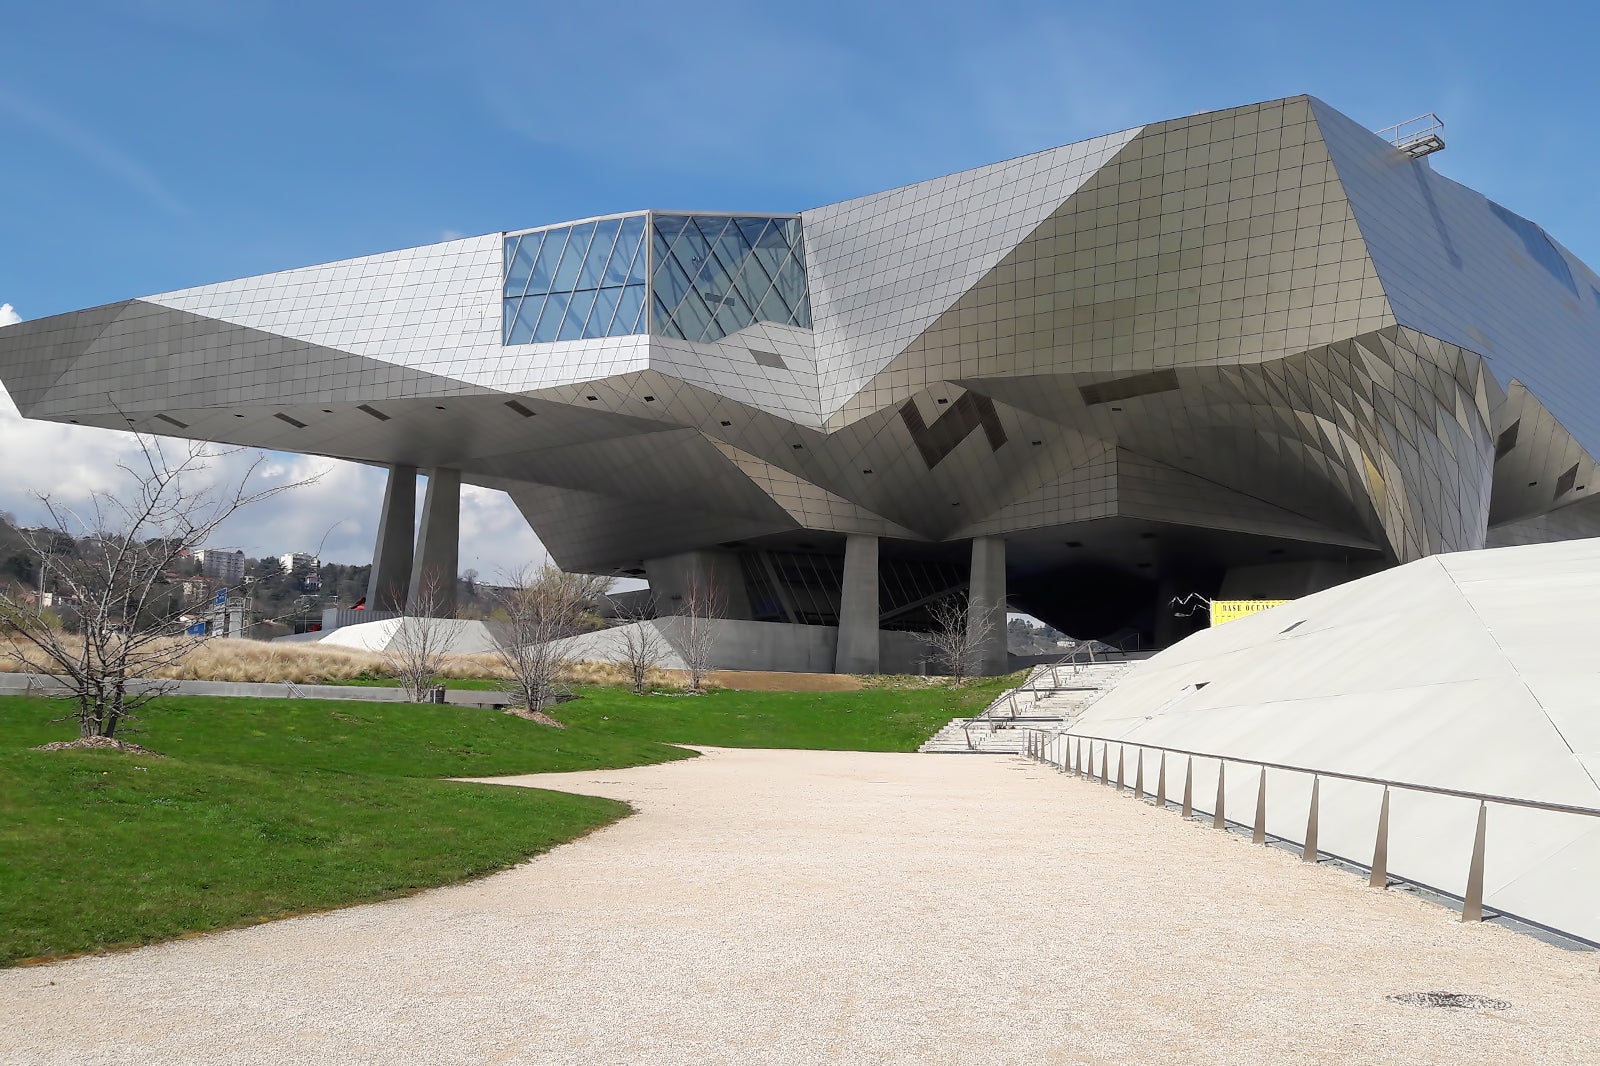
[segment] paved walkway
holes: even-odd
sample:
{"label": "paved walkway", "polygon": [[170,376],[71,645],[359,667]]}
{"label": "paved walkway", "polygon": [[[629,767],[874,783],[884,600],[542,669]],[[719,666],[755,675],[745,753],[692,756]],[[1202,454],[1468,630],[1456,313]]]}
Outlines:
{"label": "paved walkway", "polygon": [[[1600,956],[1569,953],[1494,927],[1461,927],[1444,911],[1329,868],[1313,867],[1018,759],[717,750],[700,759],[648,768],[516,780],[633,800],[640,814],[508,873],[415,897],[97,958],[0,972],[0,1061],[38,1063],[850,1063],[1594,1063],[1600,1059]],[[1392,1004],[1385,995],[1423,990],[1477,993],[1510,1002],[1506,1011],[1460,1011]]]}

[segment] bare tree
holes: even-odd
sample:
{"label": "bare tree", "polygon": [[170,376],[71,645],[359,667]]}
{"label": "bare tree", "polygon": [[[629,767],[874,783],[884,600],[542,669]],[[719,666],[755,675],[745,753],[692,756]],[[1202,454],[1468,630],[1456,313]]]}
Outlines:
{"label": "bare tree", "polygon": [[683,600],[684,612],[680,617],[683,640],[682,654],[688,673],[688,691],[697,693],[701,691],[705,675],[710,671],[717,634],[717,622],[725,609],[725,597],[716,582],[710,578],[697,576],[687,586]]}
{"label": "bare tree", "polygon": [[462,620],[440,616],[446,613],[445,577],[437,573],[424,573],[418,592],[410,597],[385,654],[385,669],[401,683],[412,702],[423,703],[441,679],[442,670],[465,626]]}
{"label": "bare tree", "polygon": [[229,454],[199,442],[171,442],[138,434],[138,457],[119,465],[125,484],[92,492],[77,507],[47,495],[38,497],[50,522],[24,535],[29,549],[49,571],[49,582],[75,615],[77,634],[66,633],[57,615],[46,607],[42,581],[38,598],[0,591],[0,619],[14,632],[5,652],[27,669],[56,674],[64,686],[63,698],[75,702],[81,738],[113,738],[137,711],[171,687],[152,679],[154,674],[184,658],[203,638],[182,619],[182,601],[167,579],[188,551],[203,546],[224,522],[245,507],[317,479],[258,488],[253,483],[266,457],[258,457],[235,483],[218,485],[208,473],[212,462]]}
{"label": "bare tree", "polygon": [[929,637],[934,659],[944,665],[953,683],[960,684],[972,671],[981,649],[993,632],[993,620],[980,602],[975,609],[964,595],[958,594],[939,599],[928,607],[934,625]]}
{"label": "bare tree", "polygon": [[560,641],[592,627],[591,608],[611,585],[611,577],[566,573],[550,563],[541,568],[528,568],[510,577],[500,592],[500,602],[508,618],[497,637],[497,651],[510,677],[510,685],[529,715],[548,716],[545,708],[566,694],[559,678],[570,662]]}
{"label": "bare tree", "polygon": [[644,692],[651,672],[660,668],[671,647],[654,624],[654,611],[641,608],[620,610],[618,616],[622,624],[617,630],[622,645],[613,661],[628,672],[633,692],[640,695]]}

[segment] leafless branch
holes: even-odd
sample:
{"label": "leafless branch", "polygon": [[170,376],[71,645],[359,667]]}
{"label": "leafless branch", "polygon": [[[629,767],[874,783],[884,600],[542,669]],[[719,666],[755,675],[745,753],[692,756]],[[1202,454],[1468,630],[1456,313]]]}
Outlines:
{"label": "leafless branch", "polygon": [[688,689],[692,692],[701,692],[704,678],[711,668],[717,635],[717,621],[724,613],[726,598],[716,582],[708,577],[696,576],[685,590],[681,620],[683,639],[683,656],[688,674]]}
{"label": "leafless branch", "polygon": [[454,576],[430,572],[424,574],[418,592],[410,598],[405,613],[401,616],[385,656],[386,668],[401,684],[413,702],[423,702],[439,682],[443,667],[463,631],[465,623],[455,618],[440,617],[447,612],[446,581],[454,582]]}
{"label": "leafless branch", "polygon": [[610,577],[568,573],[548,564],[541,568],[527,568],[507,578],[499,599],[508,619],[497,638],[497,650],[509,676],[512,689],[529,712],[539,714],[565,694],[557,679],[568,663],[561,640],[590,628],[590,610],[610,586]]}
{"label": "leafless branch", "polygon": [[952,595],[934,602],[928,609],[934,625],[929,637],[935,660],[944,666],[953,683],[958,684],[971,674],[980,650],[993,632],[993,623],[988,611],[982,609],[981,603],[975,610],[964,595]]}
{"label": "leafless branch", "polygon": [[[235,483],[217,485],[207,473],[215,459],[230,454],[199,442],[165,442],[139,433],[139,458],[120,464],[123,485],[93,492],[76,506],[51,495],[38,497],[49,521],[44,527],[24,534],[29,548],[49,574],[37,597],[0,589],[0,620],[17,635],[5,652],[28,669],[54,674],[65,680],[64,698],[74,702],[82,736],[112,736],[145,705],[164,693],[168,686],[144,680],[185,656],[201,638],[186,634],[182,599],[167,579],[181,555],[203,546],[221,525],[240,510],[317,479],[255,488],[264,457],[258,457]],[[47,583],[65,606],[59,613],[45,605]]]}
{"label": "leafless branch", "polygon": [[619,616],[622,624],[617,631],[621,639],[621,648],[614,661],[628,672],[634,694],[643,694],[652,671],[659,670],[671,647],[654,624],[654,611],[646,609],[622,610]]}

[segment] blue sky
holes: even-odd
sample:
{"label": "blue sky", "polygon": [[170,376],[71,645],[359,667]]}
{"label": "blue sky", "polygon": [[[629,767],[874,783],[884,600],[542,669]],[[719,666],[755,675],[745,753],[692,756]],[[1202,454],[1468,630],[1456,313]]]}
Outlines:
{"label": "blue sky", "polygon": [[[308,3],[255,0],[125,0],[115,3],[11,5],[0,24],[0,301],[27,319],[155,292],[471,234],[643,207],[793,211],[1163,118],[1309,91],[1373,129],[1430,110],[1445,118],[1449,145],[1436,168],[1539,222],[1589,264],[1600,263],[1600,212],[1590,109],[1600,97],[1594,48],[1600,17],[1578,5],[1153,3],[1130,5],[1006,2],[744,4]],[[364,468],[330,473],[329,487],[273,505],[239,541],[251,553],[312,547],[331,521],[349,517],[327,540],[329,558],[365,562],[381,480]],[[76,485],[112,435],[24,425],[0,402],[0,454],[73,455],[73,464],[0,465],[0,508],[26,516],[28,491]],[[485,493],[469,502],[462,559],[490,574],[540,550],[503,498]]]}

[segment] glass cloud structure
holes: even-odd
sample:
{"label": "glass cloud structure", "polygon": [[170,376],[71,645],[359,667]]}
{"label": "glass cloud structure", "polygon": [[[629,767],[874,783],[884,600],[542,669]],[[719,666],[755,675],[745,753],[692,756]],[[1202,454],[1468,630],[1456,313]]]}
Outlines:
{"label": "glass cloud structure", "polygon": [[[0,329],[0,378],[26,416],[341,457],[507,490],[561,566],[646,577],[669,614],[698,574],[727,589],[729,616],[754,623],[832,629],[841,668],[878,667],[880,633],[923,627],[929,602],[963,589],[992,612],[1009,603],[1078,636],[1170,641],[1188,624],[1165,606],[1178,595],[1290,597],[1431,553],[1600,533],[1595,457],[1600,446],[1600,277],[1536,223],[1455,181],[1322,102],[1301,96],[1165,121],[822,207],[775,215],[647,211],[498,233],[148,296]],[[424,564],[399,540],[377,552],[385,572]],[[426,538],[427,552],[454,551],[449,529]]]}

